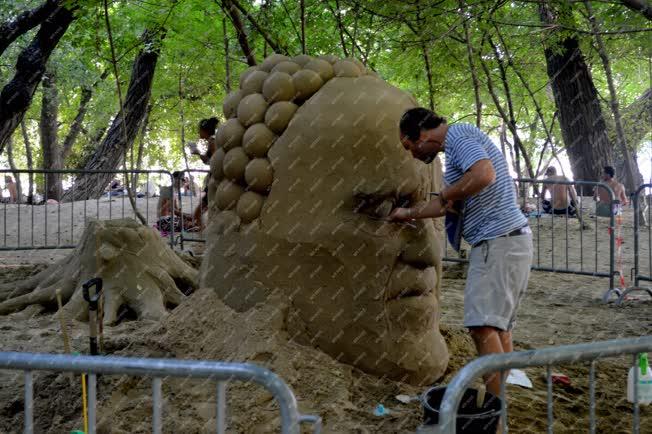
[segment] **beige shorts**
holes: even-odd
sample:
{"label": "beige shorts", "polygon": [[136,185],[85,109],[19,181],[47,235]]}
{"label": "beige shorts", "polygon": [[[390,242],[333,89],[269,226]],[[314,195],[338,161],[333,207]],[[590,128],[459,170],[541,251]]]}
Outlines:
{"label": "beige shorts", "polygon": [[464,297],[464,327],[492,326],[501,330],[512,330],[516,317],[516,312],[527,288],[533,252],[532,239],[531,233],[516,236],[496,238],[485,242],[471,250],[469,258],[470,263],[467,275]]}

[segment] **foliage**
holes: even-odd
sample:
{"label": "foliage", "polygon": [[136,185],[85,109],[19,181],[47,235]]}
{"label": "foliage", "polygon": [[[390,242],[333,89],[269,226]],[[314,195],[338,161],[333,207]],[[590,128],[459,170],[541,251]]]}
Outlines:
{"label": "foliage", "polygon": [[[463,23],[467,23],[482,103],[482,127],[497,134],[504,123],[488,90],[489,78],[501,105],[507,108],[507,94],[499,67],[502,61],[519,135],[536,166],[549,127],[556,149],[563,148],[557,122],[553,122],[555,107],[549,90],[543,46],[554,46],[566,37],[578,38],[601,97],[608,100],[606,78],[596,51],[583,2],[549,0],[559,12],[559,32],[550,32],[540,21],[537,1],[435,0],[403,0],[383,3],[371,0],[306,0],[305,32],[308,54],[351,54],[351,50],[389,82],[412,93],[426,107],[432,91],[435,108],[451,121],[475,122],[476,107]],[[141,36],[146,29],[166,32],[152,93],[152,108],[145,143],[145,167],[183,168],[181,129],[185,131],[185,140],[196,140],[196,124],[202,118],[221,115],[221,103],[227,91],[223,19],[225,15],[219,0],[111,0],[108,5],[123,93],[131,75],[131,64],[141,45]],[[105,129],[119,109],[105,23],[103,0],[77,0],[78,15],[47,65],[56,75],[60,98],[59,139],[62,143],[78,110],[82,87],[92,88],[93,93],[81,133],[65,165],[75,168],[93,145],[92,138]],[[650,87],[650,27],[646,18],[615,1],[592,1],[611,60],[621,106],[631,104]],[[277,44],[294,56],[301,52],[300,3],[287,0],[238,1]],[[5,84],[11,77],[17,56],[35,34],[34,29],[13,43],[0,59],[0,81]],[[237,86],[237,77],[247,66],[231,22],[226,19],[232,86]],[[25,118],[39,167],[38,126],[41,105],[39,89]],[[36,0],[0,2],[0,20],[5,20],[41,3]],[[243,14],[248,39],[259,61],[272,51]],[[17,166],[26,166],[22,135],[18,129],[14,137]],[[432,90],[429,86],[424,60],[427,55],[432,76]],[[535,103],[541,108],[544,124],[537,113]],[[489,77],[482,72],[482,61],[489,70]],[[191,166],[202,167],[197,159],[191,159]],[[548,145],[544,161],[550,156]],[[513,142],[509,133],[507,146]]]}

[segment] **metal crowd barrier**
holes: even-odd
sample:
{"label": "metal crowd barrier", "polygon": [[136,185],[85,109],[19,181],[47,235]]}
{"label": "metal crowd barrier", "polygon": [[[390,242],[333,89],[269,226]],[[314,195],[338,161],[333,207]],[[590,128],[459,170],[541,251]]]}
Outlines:
{"label": "metal crowd barrier", "polygon": [[281,433],[286,434],[300,434],[300,423],[309,423],[314,425],[313,432],[317,434],[321,431],[321,418],[317,416],[303,415],[299,413],[294,394],[284,381],[271,371],[253,364],[189,360],[135,358],[108,356],[106,357],[14,352],[0,352],[0,369],[23,370],[25,379],[24,396],[24,433],[30,434],[34,432],[34,408],[33,371],[38,370],[58,371],[88,374],[88,434],[94,434],[96,429],[97,409],[97,374],[121,374],[152,377],[153,414],[152,419],[152,433],[158,434],[162,433],[162,385],[163,377],[202,378],[217,381],[216,394],[216,433],[225,434],[227,425],[226,410],[226,385],[229,380],[251,381],[260,385],[268,390],[279,404],[281,420]]}
{"label": "metal crowd barrier", "polygon": [[[189,196],[190,206],[190,213],[194,215],[197,207],[201,205],[203,196],[208,192],[204,192],[204,188],[207,184],[210,171],[202,169],[188,169],[174,173],[180,173],[182,177],[186,178],[190,181],[191,191],[189,195],[186,188],[183,194]],[[200,232],[187,232],[184,222],[182,218],[181,227],[181,232],[178,238],[180,248],[184,249],[184,242],[193,242],[204,243],[205,241]],[[175,194],[177,195],[180,206],[181,213],[183,214],[182,188],[177,188]]]}
{"label": "metal crowd barrier", "polygon": [[[585,209],[581,203],[585,190],[590,191],[598,187],[605,188],[610,198],[609,209],[619,204],[610,186],[601,182],[585,181],[559,181],[528,179],[514,179],[519,186],[516,198],[522,209],[527,201],[529,191],[540,185],[565,185],[579,188],[577,194],[579,202],[577,206],[579,219],[578,229],[579,241],[576,245],[569,241],[570,230],[568,209],[564,214],[558,214],[563,220],[558,219],[550,214],[550,229],[542,228],[542,217],[546,216],[542,209],[541,198],[536,198],[536,209],[530,213],[529,222],[532,232],[534,247],[532,270],[583,275],[597,277],[605,277],[609,279],[609,287],[602,298],[606,303],[612,293],[621,294],[614,284],[614,280],[617,273],[615,269],[615,216],[611,215],[607,222],[601,223],[596,216],[591,226],[583,213]],[[463,255],[456,257],[450,254],[455,252],[446,243],[443,261],[465,263],[469,260]],[[604,259],[605,252],[599,249],[600,233],[608,243],[608,253]],[[561,225],[563,229],[561,240],[555,234],[555,228]],[[586,234],[583,229],[592,226],[594,230],[593,238]],[[552,203],[554,203],[554,190],[549,188]]]}
{"label": "metal crowd barrier", "polygon": [[[71,249],[76,247],[78,239],[86,225],[88,219],[109,220],[116,218],[135,217],[126,192],[126,181],[131,182],[134,176],[140,176],[139,182],[144,182],[144,188],[138,188],[132,193],[142,197],[135,197],[138,210],[145,218],[148,226],[152,226],[158,219],[157,204],[150,204],[149,198],[158,197],[158,187],[172,187],[174,178],[168,170],[47,170],[42,169],[26,170],[14,170],[2,169],[0,176],[19,176],[25,174],[35,178],[35,186],[37,191],[32,193],[42,192],[42,200],[37,204],[29,204],[19,201],[15,204],[1,203],[0,214],[2,233],[0,241],[0,251],[9,250]],[[104,179],[108,173],[121,182],[124,192],[105,190],[101,196],[80,201],[60,202],[53,204],[48,204],[47,195],[53,179],[74,196],[76,187],[74,181],[80,175],[98,176]],[[40,227],[36,218],[43,218],[43,232],[35,236],[35,229]],[[108,211],[102,213],[100,204],[108,201]],[[83,227],[75,231],[75,222],[83,219]],[[61,224],[64,213],[70,220],[70,224]],[[170,239],[170,246],[174,246],[174,227]],[[27,184],[22,181],[23,191],[27,190]]]}
{"label": "metal crowd barrier", "polygon": [[[464,366],[452,380],[447,387],[439,409],[439,421],[438,425],[420,427],[418,434],[455,434],[457,411],[465,391],[475,379],[485,374],[500,371],[503,376],[510,369],[543,366],[547,366],[547,432],[552,434],[553,426],[552,373],[551,366],[566,363],[590,361],[589,382],[589,433],[596,433],[595,374],[596,368],[594,360],[633,353],[634,380],[633,429],[634,434],[640,433],[640,419],[637,387],[639,371],[636,354],[652,351],[652,336],[604,341],[591,343],[552,347],[543,349],[483,356]],[[507,405],[505,405],[505,382],[502,381],[500,397],[503,403],[501,413],[502,432],[507,432]]]}
{"label": "metal crowd barrier", "polygon": [[[622,303],[627,295],[633,292],[640,291],[647,292],[652,298],[652,289],[649,287],[641,287],[640,281],[648,282],[652,282],[652,226],[650,218],[652,215],[650,206],[645,206],[647,209],[647,220],[648,224],[641,224],[641,216],[645,214],[645,209],[641,210],[641,193],[652,190],[652,184],[643,184],[630,196],[634,210],[634,266],[632,272],[632,276],[633,286],[626,289],[621,293],[617,303]],[[646,236],[647,246],[647,273],[641,270],[641,226],[647,226]]]}

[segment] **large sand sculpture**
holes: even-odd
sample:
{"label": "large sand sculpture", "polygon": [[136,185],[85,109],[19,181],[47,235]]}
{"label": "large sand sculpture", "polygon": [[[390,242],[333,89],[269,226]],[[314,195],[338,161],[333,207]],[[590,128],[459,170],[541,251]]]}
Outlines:
{"label": "large sand sculpture", "polygon": [[219,147],[211,161],[207,247],[200,272],[201,286],[213,288],[224,302],[238,311],[245,311],[277,294],[290,300],[286,320],[291,337],[371,373],[414,383],[431,383],[442,375],[449,359],[446,345],[439,331],[439,295],[441,231],[432,221],[418,221],[410,225],[382,221],[393,207],[427,199],[427,194],[438,187],[440,173],[410,156],[399,143],[397,127],[401,113],[417,104],[411,96],[385,82],[354,59],[340,60],[331,56],[320,57],[271,55],[261,65],[247,69],[240,77],[240,89],[227,96],[223,106],[226,121],[217,132],[216,141]]}

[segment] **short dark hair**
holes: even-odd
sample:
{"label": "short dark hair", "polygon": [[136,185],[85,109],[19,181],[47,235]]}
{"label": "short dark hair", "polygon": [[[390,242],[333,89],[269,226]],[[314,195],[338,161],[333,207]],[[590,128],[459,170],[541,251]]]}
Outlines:
{"label": "short dark hair", "polygon": [[605,166],[604,169],[604,173],[612,178],[616,177],[615,176],[615,169],[611,166]]}
{"label": "short dark hair", "polygon": [[407,110],[401,117],[399,126],[401,133],[409,138],[410,140],[415,141],[420,137],[421,130],[427,130],[439,127],[442,123],[446,123],[446,119],[425,108],[420,107]]}
{"label": "short dark hair", "polygon": [[219,120],[215,117],[211,117],[213,118],[202,119],[199,123],[199,129],[205,131],[211,135],[214,135],[218,124],[219,124]]}
{"label": "short dark hair", "polygon": [[546,170],[545,174],[548,175],[555,175],[557,172],[555,167],[553,166],[549,166]]}

